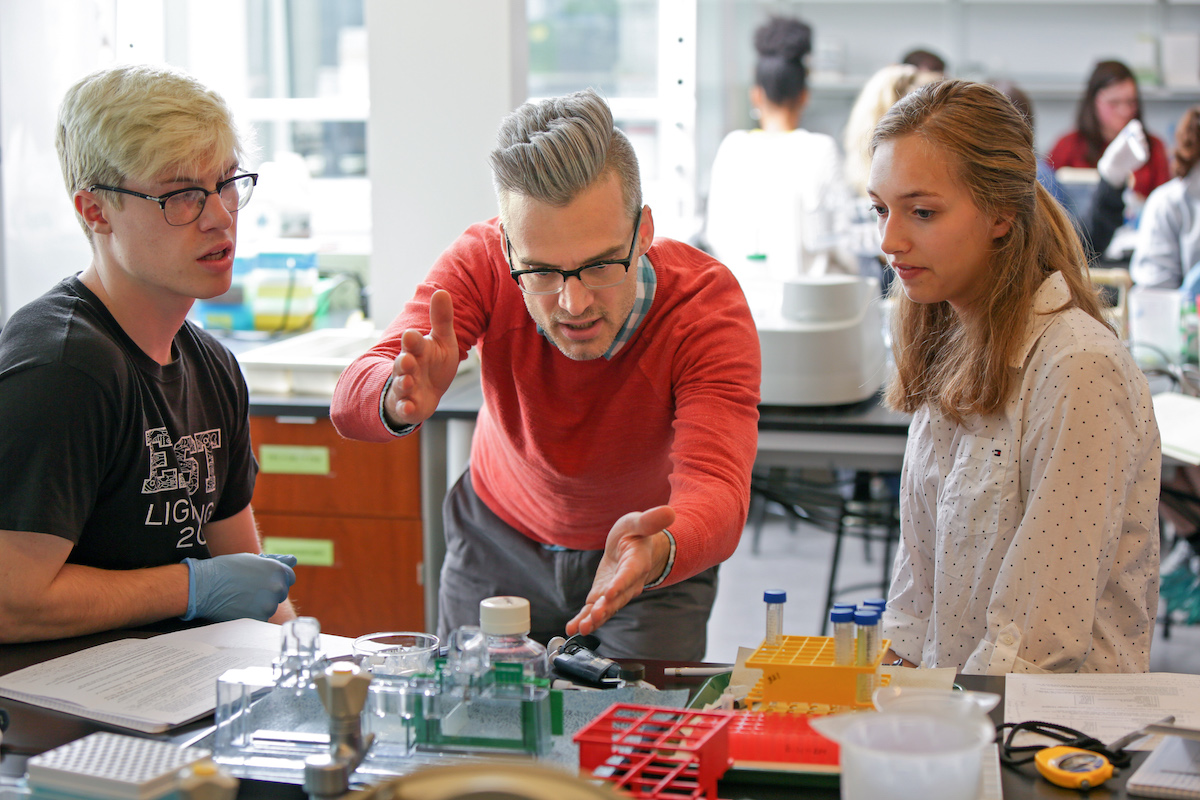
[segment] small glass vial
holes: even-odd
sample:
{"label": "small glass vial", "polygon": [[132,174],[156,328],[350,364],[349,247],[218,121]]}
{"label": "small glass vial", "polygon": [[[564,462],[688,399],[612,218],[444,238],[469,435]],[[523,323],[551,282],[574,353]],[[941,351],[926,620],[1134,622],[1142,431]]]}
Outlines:
{"label": "small glass vial", "polygon": [[491,664],[502,663],[519,663],[523,665],[526,678],[549,678],[549,668],[546,648],[528,636],[531,626],[529,601],[525,598],[509,596],[485,598],[480,605],[480,628],[486,637],[488,657]]}
{"label": "small glass vial", "polygon": [[848,666],[855,664],[855,645],[856,637],[855,612],[854,608],[836,607],[830,613],[830,620],[832,624],[834,637],[834,664],[838,666]]}
{"label": "small glass vial", "polygon": [[880,615],[876,609],[860,607],[855,613],[854,618],[857,629],[855,657],[855,663],[860,666],[865,666],[873,663],[877,655],[881,641],[880,632]]}
{"label": "small glass vial", "polygon": [[766,620],[764,644],[768,646],[779,646],[782,641],[783,612],[787,597],[785,591],[779,590],[765,590],[764,595],[764,601],[766,605]]}

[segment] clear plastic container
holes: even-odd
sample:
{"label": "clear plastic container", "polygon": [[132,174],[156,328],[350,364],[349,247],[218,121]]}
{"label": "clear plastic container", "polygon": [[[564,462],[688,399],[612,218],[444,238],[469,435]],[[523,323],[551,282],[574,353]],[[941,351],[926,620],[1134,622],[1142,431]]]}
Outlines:
{"label": "clear plastic container", "polygon": [[987,713],[1000,699],[998,694],[934,690],[891,686],[878,689],[874,696],[877,714],[840,714],[812,719],[811,724],[818,732],[840,744],[841,774],[841,797],[845,800],[875,800],[884,796],[890,800],[973,800],[980,795],[983,748],[994,740],[995,729]]}
{"label": "clear plastic container", "polygon": [[480,605],[480,628],[486,637],[488,657],[491,664],[504,663],[522,663],[526,678],[549,678],[549,668],[546,647],[527,636],[531,628],[529,601],[524,598],[509,596],[485,598]]}

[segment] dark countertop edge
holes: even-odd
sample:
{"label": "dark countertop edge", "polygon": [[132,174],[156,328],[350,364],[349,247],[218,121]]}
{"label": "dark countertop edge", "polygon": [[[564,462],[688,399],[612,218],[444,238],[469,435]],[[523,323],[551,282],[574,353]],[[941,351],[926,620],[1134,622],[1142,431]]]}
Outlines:
{"label": "dark countertop edge", "polygon": [[[284,417],[301,417],[328,418],[330,414],[329,399],[315,396],[311,397],[295,396],[268,396],[250,395],[249,416]],[[434,411],[433,420],[459,419],[474,420],[478,415],[478,408],[447,408]]]}
{"label": "dark countertop edge", "polygon": [[[760,406],[759,429],[765,431],[810,431],[828,433],[908,435],[909,416],[889,411],[880,407],[877,400],[873,399],[860,403],[842,406],[822,407]],[[250,416],[328,418],[330,414],[329,398],[321,396],[251,394],[249,409]],[[474,420],[477,416],[481,397],[463,397],[460,392],[432,414],[434,420]]]}

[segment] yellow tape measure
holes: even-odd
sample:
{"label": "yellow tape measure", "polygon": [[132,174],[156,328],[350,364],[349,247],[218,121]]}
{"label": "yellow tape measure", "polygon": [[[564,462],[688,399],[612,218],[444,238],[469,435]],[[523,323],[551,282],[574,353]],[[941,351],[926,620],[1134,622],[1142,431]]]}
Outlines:
{"label": "yellow tape measure", "polygon": [[1066,788],[1085,790],[1097,787],[1113,775],[1113,767],[1107,758],[1094,752],[1067,746],[1055,746],[1042,749],[1035,754],[1036,769],[1050,782]]}

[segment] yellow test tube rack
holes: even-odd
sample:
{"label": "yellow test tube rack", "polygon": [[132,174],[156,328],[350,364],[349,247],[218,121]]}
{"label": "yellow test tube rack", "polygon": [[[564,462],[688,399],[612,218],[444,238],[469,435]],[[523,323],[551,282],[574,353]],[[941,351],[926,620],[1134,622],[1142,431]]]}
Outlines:
{"label": "yellow test tube rack", "polygon": [[890,639],[883,639],[872,661],[868,664],[836,665],[834,661],[834,637],[781,636],[778,644],[771,645],[764,642],[745,662],[747,667],[761,669],[763,675],[747,698],[750,708],[761,710],[786,710],[795,713],[828,713],[837,708],[872,708],[871,696],[875,687],[886,684],[880,679],[879,670],[884,654],[890,647]]}

